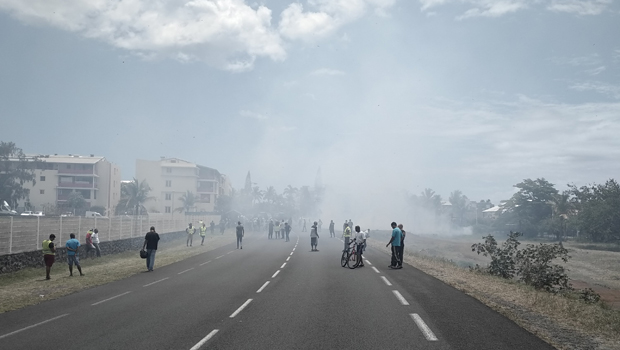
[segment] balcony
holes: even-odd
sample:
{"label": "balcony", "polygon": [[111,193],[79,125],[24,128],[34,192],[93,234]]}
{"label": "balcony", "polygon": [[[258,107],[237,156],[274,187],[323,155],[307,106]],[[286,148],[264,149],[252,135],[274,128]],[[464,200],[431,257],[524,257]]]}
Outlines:
{"label": "balcony", "polygon": [[91,175],[95,176],[97,175],[93,173],[93,169],[89,169],[60,169],[58,170],[58,174],[67,175]]}
{"label": "balcony", "polygon": [[75,188],[84,189],[98,189],[96,188],[95,188],[93,183],[73,182],[70,183],[68,182],[64,183],[59,183],[56,188],[62,188],[71,189]]}

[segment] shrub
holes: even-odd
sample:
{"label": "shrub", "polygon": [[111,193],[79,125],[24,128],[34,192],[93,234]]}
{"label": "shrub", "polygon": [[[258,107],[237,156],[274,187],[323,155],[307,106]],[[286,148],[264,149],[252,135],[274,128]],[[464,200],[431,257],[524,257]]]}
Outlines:
{"label": "shrub", "polygon": [[594,304],[599,302],[601,298],[600,295],[590,288],[586,288],[579,291],[579,299],[584,301],[586,303],[590,304]]}

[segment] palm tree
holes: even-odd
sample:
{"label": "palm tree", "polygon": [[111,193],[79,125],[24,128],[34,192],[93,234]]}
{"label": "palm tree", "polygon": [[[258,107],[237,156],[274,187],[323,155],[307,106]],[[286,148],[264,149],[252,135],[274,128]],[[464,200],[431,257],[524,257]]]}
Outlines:
{"label": "palm tree", "polygon": [[146,180],[139,181],[135,178],[130,182],[121,184],[121,198],[118,205],[119,208],[132,209],[135,216],[146,212],[143,203],[154,198],[149,196],[151,189]]}
{"label": "palm tree", "polygon": [[459,225],[462,225],[463,216],[467,207],[468,198],[462,194],[461,190],[456,190],[450,194],[449,201],[452,205],[452,209],[453,213],[457,216],[459,221]]}
{"label": "palm tree", "polygon": [[570,191],[566,190],[560,194],[554,194],[552,199],[550,203],[552,207],[552,216],[558,220],[559,220],[560,226],[559,237],[560,243],[565,235],[566,227],[566,221],[571,214],[575,212],[574,204],[571,199]]}
{"label": "palm tree", "polygon": [[254,186],[252,190],[252,196],[253,204],[258,202],[262,200],[264,195],[264,193],[258,186]]}
{"label": "palm tree", "polygon": [[264,199],[272,203],[276,200],[277,194],[275,189],[273,186],[269,186],[266,191],[264,195]]}
{"label": "palm tree", "polygon": [[183,207],[178,208],[174,210],[180,212],[186,211],[184,212],[189,212],[191,208],[194,208],[196,203],[196,197],[194,193],[188,190],[187,192],[182,195],[179,199],[183,203]]}

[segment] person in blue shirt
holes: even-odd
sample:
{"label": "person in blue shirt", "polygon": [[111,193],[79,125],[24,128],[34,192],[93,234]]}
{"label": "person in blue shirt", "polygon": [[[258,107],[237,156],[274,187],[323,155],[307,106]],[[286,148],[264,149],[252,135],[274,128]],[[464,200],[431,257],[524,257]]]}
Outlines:
{"label": "person in blue shirt", "polygon": [[387,248],[390,244],[392,245],[391,250],[392,254],[391,259],[391,263],[389,268],[398,269],[402,268],[402,258],[400,255],[400,248],[402,235],[402,231],[398,228],[396,222],[392,222],[391,225],[392,229],[392,233],[391,238],[386,246]]}
{"label": "person in blue shirt", "polygon": [[78,256],[79,254],[78,249],[80,245],[79,241],[75,238],[75,234],[71,232],[70,238],[66,243],[68,261],[70,273],[70,276],[73,276],[73,265],[75,264],[80,274],[80,276],[84,276],[81,269]]}

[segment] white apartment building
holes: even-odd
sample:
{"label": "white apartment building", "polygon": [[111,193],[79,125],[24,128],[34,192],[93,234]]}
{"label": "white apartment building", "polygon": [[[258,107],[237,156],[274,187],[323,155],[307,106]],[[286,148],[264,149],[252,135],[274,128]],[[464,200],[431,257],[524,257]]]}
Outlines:
{"label": "white apartment building", "polygon": [[87,203],[87,207],[100,206],[105,208],[108,215],[112,214],[120,198],[120,191],[121,173],[119,167],[102,157],[92,155],[88,156],[73,155],[27,155],[31,157],[37,157],[42,161],[34,168],[36,184],[28,183],[23,186],[29,190],[29,198],[20,202],[20,207],[24,207],[27,201],[37,210],[43,210],[47,206],[62,206],[67,200],[72,192],[80,192]]}
{"label": "white apartment building", "polygon": [[151,189],[150,196],[155,198],[143,204],[149,212],[156,212],[173,215],[178,209],[183,207],[183,202],[179,199],[189,191],[197,197],[195,207],[190,209],[191,212],[214,213],[216,199],[220,195],[231,195],[232,187],[229,178],[222,174],[218,170],[176,158],[167,158],[163,157],[159,160],[153,161],[136,159],[136,179],[141,182],[145,179]]}

